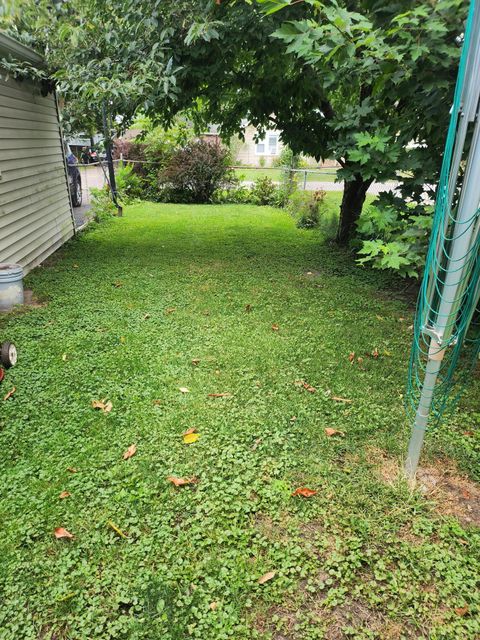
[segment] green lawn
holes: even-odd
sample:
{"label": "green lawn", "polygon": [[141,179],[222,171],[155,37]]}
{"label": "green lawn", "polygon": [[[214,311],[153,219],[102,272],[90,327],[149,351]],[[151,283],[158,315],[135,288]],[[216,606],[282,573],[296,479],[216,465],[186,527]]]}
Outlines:
{"label": "green lawn", "polygon": [[[353,267],[352,256],[322,241],[321,232],[298,230],[285,212],[249,206],[182,206],[145,204],[126,207],[124,217],[94,227],[29,276],[27,285],[48,304],[2,321],[2,336],[16,341],[21,358],[1,385],[0,620],[1,640],[245,640],[249,639],[304,640],[432,638],[458,640],[480,638],[478,577],[480,566],[480,532],[460,510],[469,497],[447,506],[440,493],[411,492],[397,474],[409,432],[402,405],[411,333],[412,308],[385,275]],[[431,472],[456,465],[478,479],[479,438],[471,436],[478,413],[479,377],[458,410],[440,431],[428,433],[425,449]],[[198,478],[198,483],[176,488],[166,477]],[[184,444],[182,434],[193,427],[201,437],[192,444]],[[93,399],[113,403],[109,414],[92,408]],[[54,539],[55,528],[65,527],[75,539]],[[309,498],[290,495],[301,486],[318,492]],[[122,455],[134,443],[137,451],[129,460]],[[11,398],[1,401],[12,385],[17,389]],[[325,427],[343,432],[328,438]],[[351,351],[364,362],[349,361]]]}
{"label": "green lawn", "polygon": [[[268,177],[275,182],[280,182],[282,179],[282,170],[279,168],[262,168],[242,167],[236,169],[235,173],[239,179],[247,181],[253,181],[260,178]],[[307,182],[334,182],[336,175],[336,168],[326,168],[324,169],[315,169],[307,170]],[[304,172],[302,171],[297,173],[299,184],[303,184],[304,178]]]}

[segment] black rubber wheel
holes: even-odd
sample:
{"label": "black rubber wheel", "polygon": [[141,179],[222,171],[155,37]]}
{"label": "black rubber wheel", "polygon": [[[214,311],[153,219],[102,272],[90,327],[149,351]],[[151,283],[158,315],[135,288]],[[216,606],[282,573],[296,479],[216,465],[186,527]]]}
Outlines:
{"label": "black rubber wheel", "polygon": [[72,203],[74,207],[80,207],[82,203],[82,187],[80,177],[76,179],[72,195]]}
{"label": "black rubber wheel", "polygon": [[1,362],[5,368],[9,368],[14,366],[17,361],[17,352],[16,348],[14,344],[8,341],[2,343],[1,348],[0,358]]}

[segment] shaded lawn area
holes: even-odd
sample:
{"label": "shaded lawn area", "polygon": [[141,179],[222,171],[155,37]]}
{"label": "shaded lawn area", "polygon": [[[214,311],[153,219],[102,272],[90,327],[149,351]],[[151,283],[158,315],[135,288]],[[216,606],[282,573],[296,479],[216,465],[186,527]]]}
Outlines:
{"label": "shaded lawn area", "polygon": [[[396,476],[409,434],[402,403],[411,333],[411,306],[394,294],[386,276],[354,267],[350,254],[323,243],[319,232],[298,230],[285,212],[250,206],[186,206],[145,204],[126,207],[125,216],[92,228],[28,277],[28,285],[49,304],[3,321],[3,334],[17,343],[21,359],[2,384],[2,395],[14,384],[15,396],[0,404],[1,487],[0,500],[0,626],[2,639],[86,639],[205,640],[266,638],[308,640],[347,638],[479,638],[479,529],[467,520],[438,512],[438,494],[412,493]],[[461,435],[478,420],[478,381],[444,429],[427,437],[427,452],[437,469],[449,464],[437,456],[447,454],[463,469],[478,474],[478,439]],[[166,478],[171,475],[199,479],[197,484],[176,488]],[[91,408],[91,401],[106,399],[113,403],[109,414]],[[299,486],[318,491],[310,499],[290,495]],[[181,434],[195,427],[199,441],[186,445]],[[53,531],[64,526],[76,538],[55,540]],[[134,443],[138,452],[125,461],[122,454]],[[325,427],[344,433],[326,437]],[[348,361],[353,351],[364,363]],[[269,572],[271,578],[260,585],[257,580]],[[376,348],[380,357],[367,356]]]}

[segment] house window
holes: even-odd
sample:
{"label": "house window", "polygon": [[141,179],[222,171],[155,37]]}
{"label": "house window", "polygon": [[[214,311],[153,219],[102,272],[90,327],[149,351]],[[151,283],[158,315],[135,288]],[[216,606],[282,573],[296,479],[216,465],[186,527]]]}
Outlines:
{"label": "house window", "polygon": [[269,155],[277,155],[278,139],[278,135],[274,134],[269,134],[268,137],[268,151]]}
{"label": "house window", "polygon": [[267,136],[263,140],[259,140],[256,144],[256,155],[277,155],[278,151],[278,134],[267,134]]}

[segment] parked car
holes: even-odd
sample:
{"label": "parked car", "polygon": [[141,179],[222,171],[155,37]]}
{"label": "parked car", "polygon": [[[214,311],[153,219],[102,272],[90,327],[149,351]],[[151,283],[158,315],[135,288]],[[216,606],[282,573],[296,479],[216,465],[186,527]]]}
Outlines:
{"label": "parked car", "polygon": [[73,207],[80,207],[82,203],[82,184],[80,172],[78,168],[78,161],[75,155],[71,151],[68,145],[66,145],[66,158],[68,174],[69,186]]}

